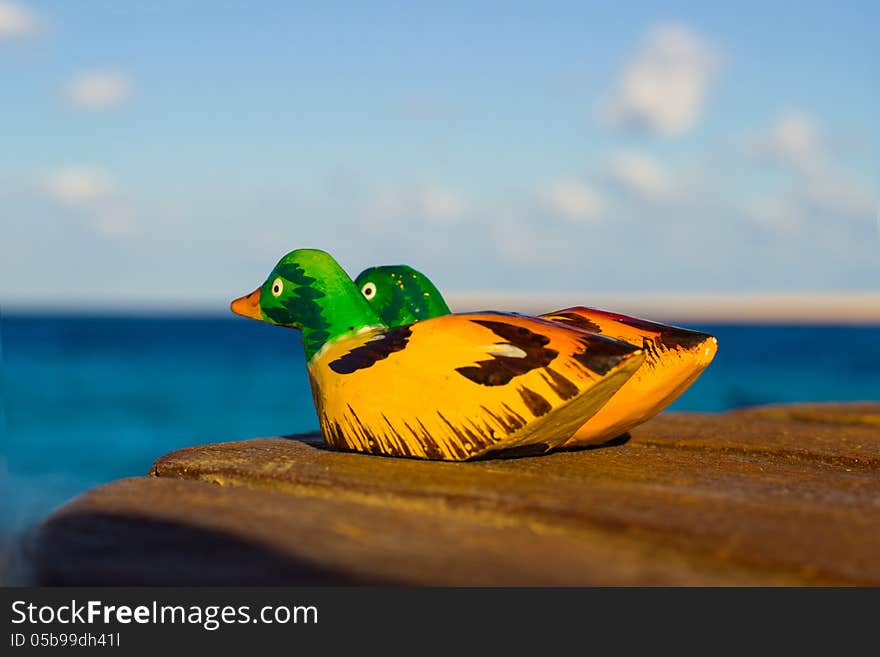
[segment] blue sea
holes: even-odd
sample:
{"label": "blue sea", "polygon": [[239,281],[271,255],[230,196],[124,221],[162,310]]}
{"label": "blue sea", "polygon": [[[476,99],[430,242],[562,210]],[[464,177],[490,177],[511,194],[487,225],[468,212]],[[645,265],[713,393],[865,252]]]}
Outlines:
{"label": "blue sea", "polygon": [[[62,502],[91,487],[120,477],[144,475],[156,457],[175,449],[202,443],[302,432],[317,429],[298,333],[243,319],[152,317],[6,316],[0,322],[2,353],[2,405],[0,409],[0,540],[26,528]],[[880,327],[688,325],[719,337],[719,354],[704,375],[673,405],[672,410],[716,411],[776,402],[880,400]]]}

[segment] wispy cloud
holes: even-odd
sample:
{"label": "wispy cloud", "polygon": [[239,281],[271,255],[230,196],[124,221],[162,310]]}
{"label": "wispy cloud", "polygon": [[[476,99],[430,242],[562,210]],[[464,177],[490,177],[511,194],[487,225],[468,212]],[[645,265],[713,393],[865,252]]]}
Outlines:
{"label": "wispy cloud", "polygon": [[69,104],[77,108],[88,110],[103,110],[119,106],[127,102],[131,97],[133,86],[129,77],[122,72],[110,70],[95,70],[81,73],[75,76],[66,86],[64,92],[65,97]]}
{"label": "wispy cloud", "polygon": [[702,37],[683,25],[670,24],[656,26],[650,30],[640,50],[624,71],[611,98],[604,109],[604,117],[610,126],[622,129],[647,132],[665,136],[677,136],[685,133],[693,127],[703,110],[710,85],[718,68],[719,57],[715,48]]}
{"label": "wispy cloud", "polygon": [[109,173],[102,168],[88,165],[77,165],[60,169],[47,176],[43,183],[42,187],[47,196],[64,207],[79,212],[96,231],[104,235],[120,237],[130,234],[135,225],[132,211],[119,197]]}
{"label": "wispy cloud", "polygon": [[747,215],[753,223],[776,234],[792,238],[801,232],[802,224],[802,213],[790,196],[764,195],[752,201],[747,210]]}
{"label": "wispy cloud", "polygon": [[108,197],[112,191],[112,185],[110,175],[104,170],[97,167],[81,165],[64,168],[56,171],[46,178],[44,187],[49,196],[55,200],[69,207],[84,207]]}
{"label": "wispy cloud", "polygon": [[800,111],[788,111],[778,116],[770,129],[753,140],[752,149],[756,155],[781,163],[802,168],[813,165],[820,156],[824,147],[815,120]]}
{"label": "wispy cloud", "polygon": [[374,196],[373,203],[374,213],[382,219],[420,219],[439,224],[451,224],[459,222],[467,212],[468,203],[462,195],[442,185],[429,184],[427,185],[397,186],[384,187]]}
{"label": "wispy cloud", "polygon": [[671,175],[661,164],[651,157],[645,154],[632,151],[624,151],[612,155],[605,164],[605,176],[611,184],[627,193],[649,200],[662,200],[670,197],[674,189],[674,182]]}
{"label": "wispy cloud", "polygon": [[460,195],[447,188],[436,186],[432,186],[420,192],[417,198],[423,212],[430,219],[441,222],[456,221],[462,217],[466,209],[466,203]]}
{"label": "wispy cloud", "polygon": [[23,5],[0,0],[0,40],[24,38],[33,35],[39,31],[41,23],[36,14]]}
{"label": "wispy cloud", "polygon": [[866,244],[856,244],[853,240],[867,238],[873,240],[874,248],[880,248],[880,230],[872,231],[871,226],[877,222],[878,202],[865,185],[844,176],[823,172],[796,180],[794,184],[777,192],[764,194],[748,203],[746,214],[754,224],[770,232],[789,238],[802,237],[811,239],[818,244],[830,245],[831,243],[848,244],[847,248],[855,247],[864,248]]}
{"label": "wispy cloud", "polygon": [[866,183],[845,170],[841,165],[838,157],[816,120],[801,111],[790,111],[780,115],[768,130],[750,140],[751,151],[760,160],[769,161],[789,174],[790,187],[773,196],[764,196],[753,203],[750,214],[754,221],[774,230],[790,234],[813,227],[817,222],[852,221],[862,222],[873,219],[877,211],[877,200]]}
{"label": "wispy cloud", "polygon": [[813,208],[849,218],[866,218],[873,217],[877,211],[877,199],[862,182],[838,172],[822,171],[810,175],[803,189],[803,199]]}
{"label": "wispy cloud", "polygon": [[576,180],[565,180],[551,183],[543,187],[538,194],[545,208],[557,215],[576,223],[590,223],[598,221],[601,217],[604,203],[600,194],[587,184]]}

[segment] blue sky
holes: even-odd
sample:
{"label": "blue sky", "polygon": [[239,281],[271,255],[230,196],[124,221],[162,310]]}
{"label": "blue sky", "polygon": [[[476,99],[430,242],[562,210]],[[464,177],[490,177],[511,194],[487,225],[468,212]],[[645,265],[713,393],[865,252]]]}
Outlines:
{"label": "blue sky", "polygon": [[0,0],[0,299],[9,303],[106,305],[171,304],[214,306],[257,285],[286,250],[307,246],[328,249],[352,275],[370,264],[407,262],[423,270],[446,290],[629,292],[864,290],[880,287],[878,220],[878,3],[737,3],[626,3],[441,3],[49,2]]}

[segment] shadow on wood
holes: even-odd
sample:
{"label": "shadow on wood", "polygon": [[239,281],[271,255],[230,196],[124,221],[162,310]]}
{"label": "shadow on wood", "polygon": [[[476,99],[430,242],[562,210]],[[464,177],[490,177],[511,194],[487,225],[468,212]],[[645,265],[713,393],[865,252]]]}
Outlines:
{"label": "shadow on wood", "polygon": [[344,572],[296,559],[238,535],[181,523],[136,516],[85,512],[62,515],[42,526],[23,548],[31,571],[30,576],[44,586],[109,586],[290,585],[295,586],[385,584],[390,582],[353,576],[350,572]]}
{"label": "shadow on wood", "polygon": [[417,585],[837,585],[880,584],[880,404],[772,406],[723,414],[666,413],[605,445],[538,456],[455,463],[367,455],[326,449],[318,434],[201,445],[172,452],[156,460],[148,477],[116,481],[82,495],[48,518],[33,543],[34,583],[116,584],[121,583],[397,583]]}

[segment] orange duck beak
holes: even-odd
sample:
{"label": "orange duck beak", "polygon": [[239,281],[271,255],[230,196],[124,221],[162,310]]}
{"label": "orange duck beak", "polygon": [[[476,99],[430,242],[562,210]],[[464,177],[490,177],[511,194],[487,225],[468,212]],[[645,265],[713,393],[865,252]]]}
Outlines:
{"label": "orange duck beak", "polygon": [[259,287],[251,293],[236,299],[232,301],[230,306],[232,311],[237,314],[246,317],[262,321],[263,317],[260,307],[260,295],[261,289]]}

